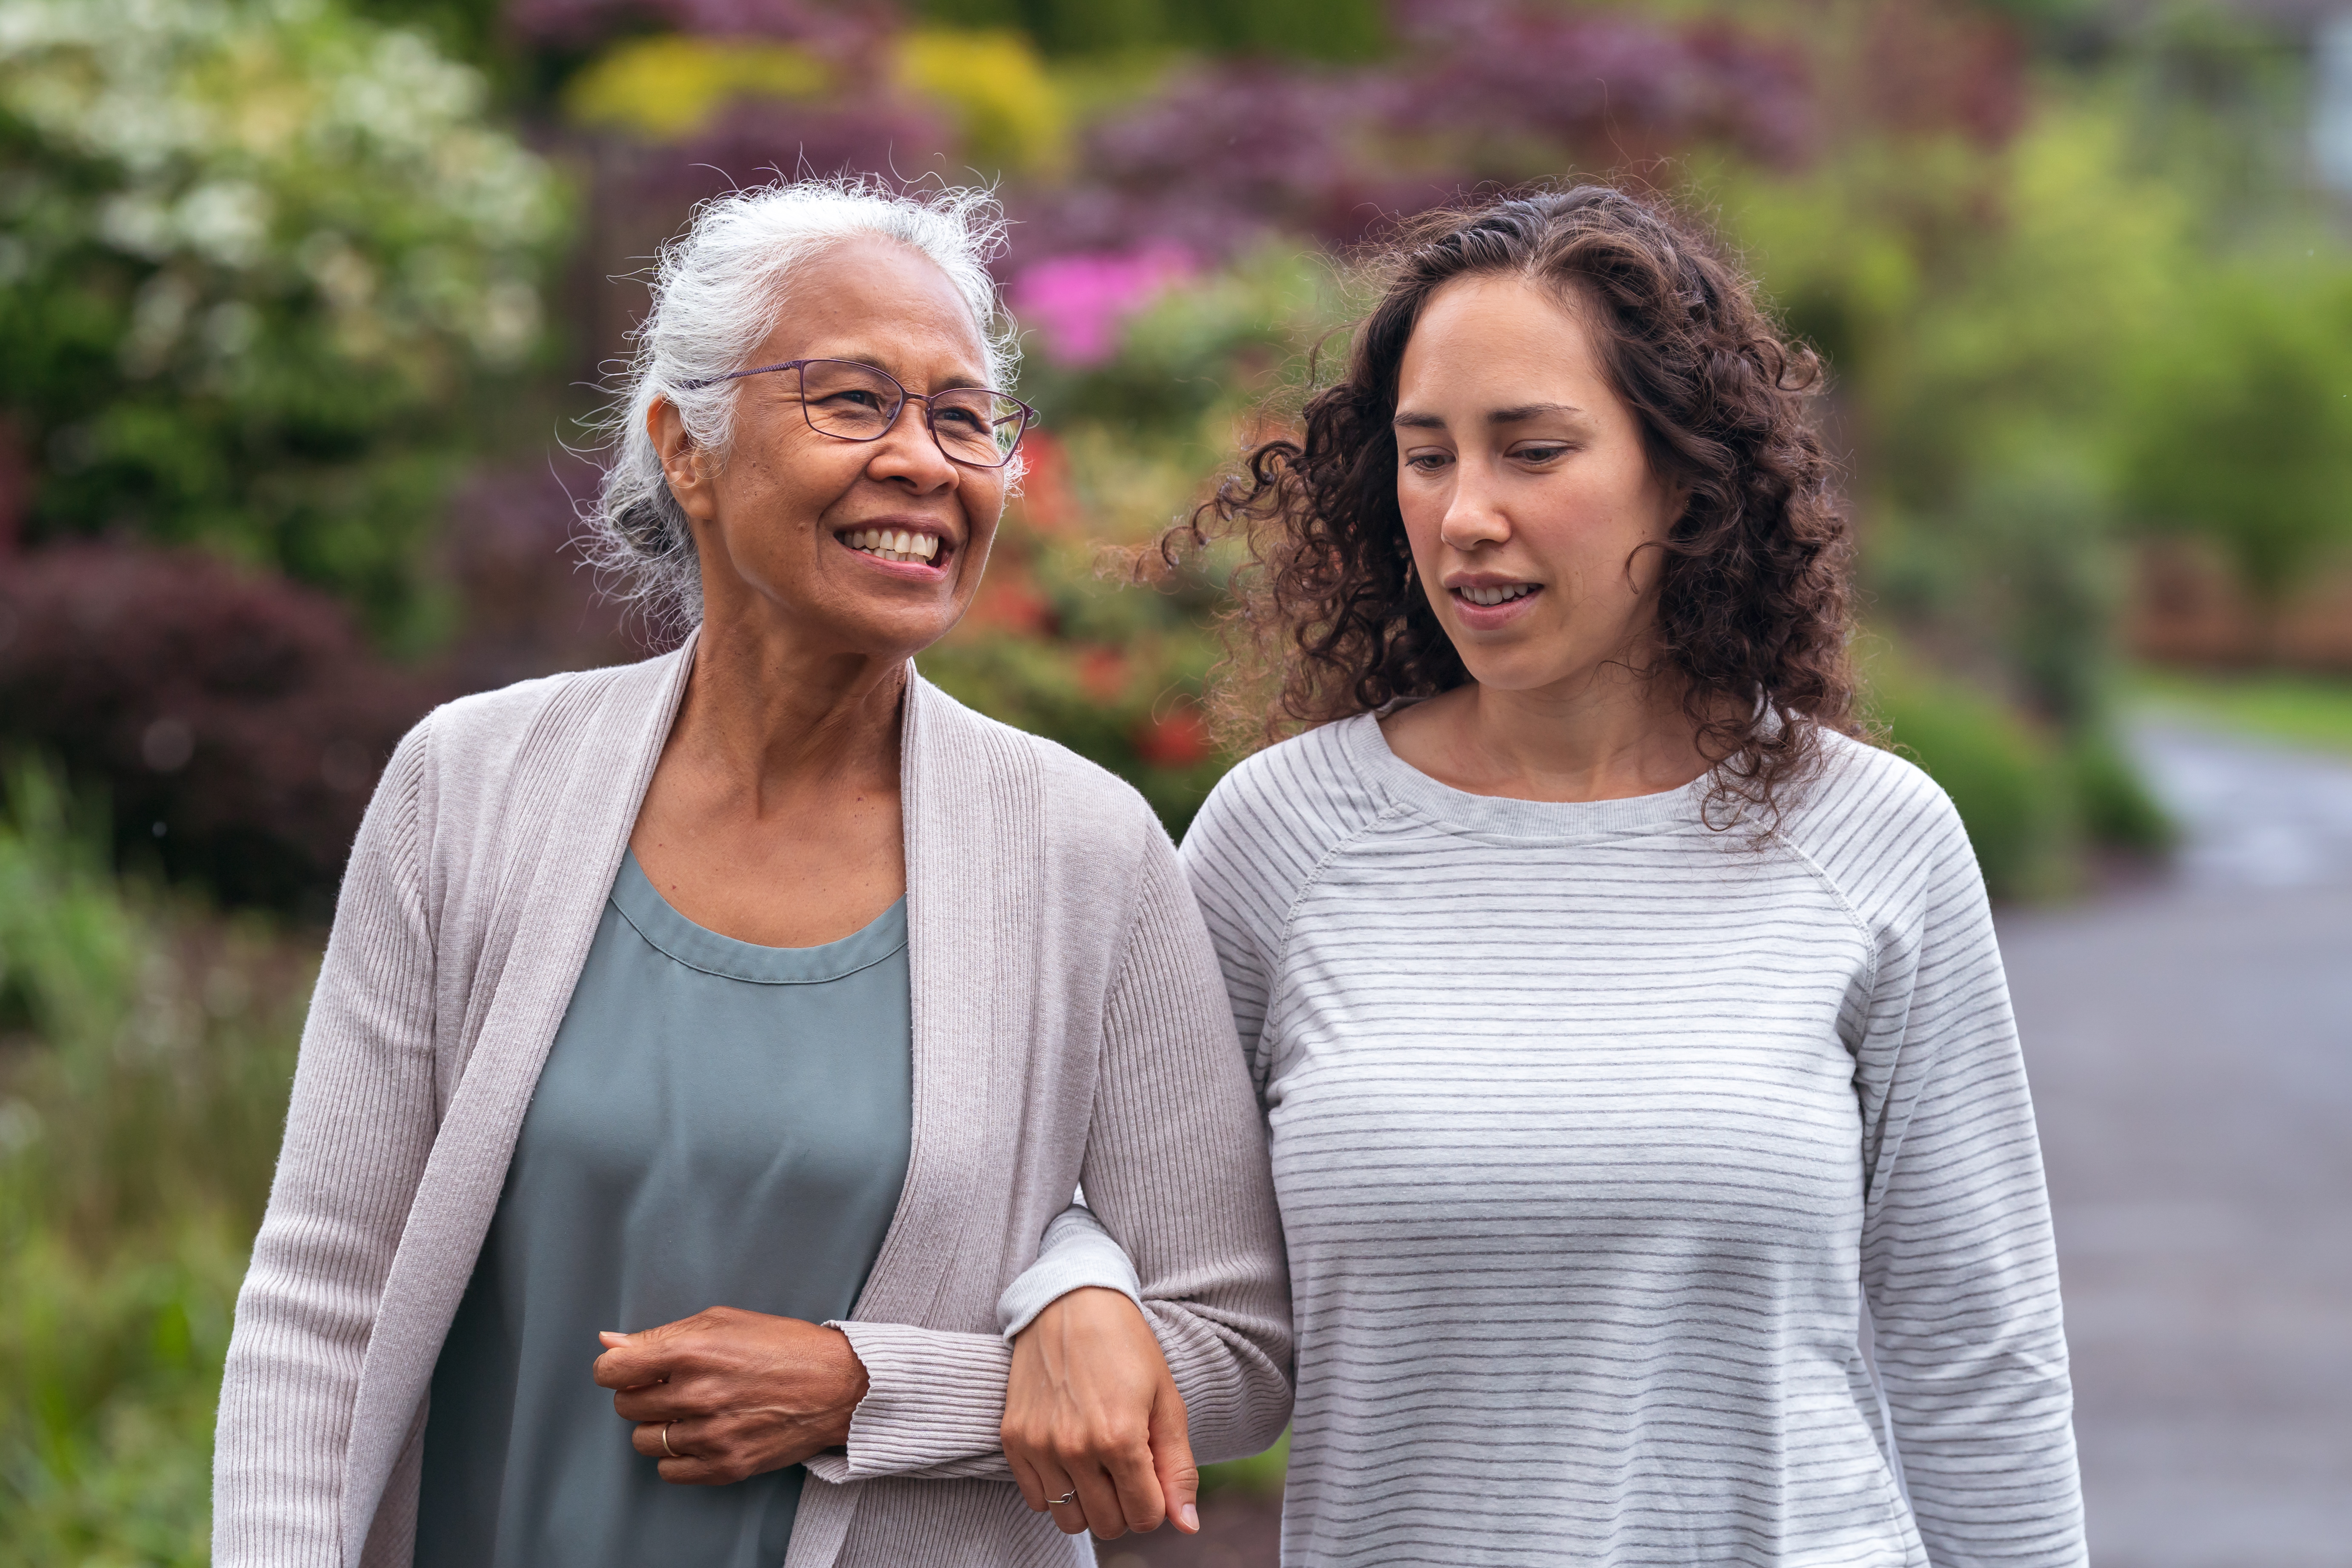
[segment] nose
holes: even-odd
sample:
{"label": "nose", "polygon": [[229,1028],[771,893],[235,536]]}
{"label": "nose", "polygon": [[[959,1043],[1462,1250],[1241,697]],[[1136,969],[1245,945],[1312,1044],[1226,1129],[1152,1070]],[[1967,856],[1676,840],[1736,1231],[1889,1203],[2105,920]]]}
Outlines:
{"label": "nose", "polygon": [[1457,462],[1454,468],[1454,481],[1439,530],[1440,542],[1448,547],[1469,553],[1482,545],[1503,542],[1512,531],[1486,475],[1474,463]]}
{"label": "nose", "polygon": [[866,471],[878,481],[898,484],[922,496],[957,488],[961,472],[941,451],[929,426],[924,405],[910,397],[903,404],[888,432],[874,443]]}

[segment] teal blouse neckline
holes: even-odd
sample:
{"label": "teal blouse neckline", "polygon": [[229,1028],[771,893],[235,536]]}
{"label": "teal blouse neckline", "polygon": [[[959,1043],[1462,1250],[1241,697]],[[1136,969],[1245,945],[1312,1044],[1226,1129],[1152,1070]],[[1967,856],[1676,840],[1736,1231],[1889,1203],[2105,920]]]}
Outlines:
{"label": "teal blouse neckline", "polygon": [[677,911],[650,882],[632,850],[626,852],[611,894],[611,903],[648,944],[684,965],[719,977],[762,984],[817,984],[838,979],[887,960],[908,945],[906,900],[903,896],[867,926],[835,942],[802,949],[751,944],[706,929]]}

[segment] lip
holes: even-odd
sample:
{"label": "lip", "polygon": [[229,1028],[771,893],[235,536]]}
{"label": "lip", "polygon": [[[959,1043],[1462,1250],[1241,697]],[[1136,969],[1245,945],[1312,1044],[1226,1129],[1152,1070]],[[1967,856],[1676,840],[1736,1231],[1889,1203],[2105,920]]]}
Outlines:
{"label": "lip", "polygon": [[[882,516],[860,519],[832,530],[832,536],[838,547],[866,567],[907,582],[935,583],[947,576],[949,566],[961,548],[959,542],[950,529],[933,518]],[[849,545],[848,535],[868,530],[888,530],[929,537],[939,541],[938,553],[929,562],[893,562]]]}
{"label": "lip", "polygon": [[[1491,574],[1464,574],[1447,578],[1444,584],[1452,613],[1465,629],[1475,631],[1490,631],[1504,628],[1527,614],[1546,590],[1542,584],[1528,584],[1526,580]],[[1531,591],[1507,602],[1492,605],[1478,605],[1461,596],[1455,590],[1472,587],[1499,587],[1528,585]]]}

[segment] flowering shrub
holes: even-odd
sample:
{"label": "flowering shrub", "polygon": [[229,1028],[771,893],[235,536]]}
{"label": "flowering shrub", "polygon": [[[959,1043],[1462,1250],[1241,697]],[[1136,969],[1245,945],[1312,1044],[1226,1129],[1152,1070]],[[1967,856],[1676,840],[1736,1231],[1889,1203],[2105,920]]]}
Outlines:
{"label": "flowering shrub", "polygon": [[1008,289],[1008,300],[1017,317],[1034,326],[1046,354],[1064,367],[1090,368],[1106,363],[1115,353],[1118,326],[1170,286],[1192,275],[1192,257],[1181,247],[1162,241],[1128,252],[1057,257],[1029,266]]}
{"label": "flowering shrub", "polygon": [[729,102],[740,98],[804,99],[826,90],[833,76],[824,62],[804,48],[757,39],[716,40],[682,35],[658,35],[627,41],[606,53],[570,80],[563,94],[565,109],[573,121],[589,126],[615,126],[659,140],[673,140],[702,130]]}
{"label": "flowering shrub", "polygon": [[0,360],[9,366],[0,406],[30,475],[30,525],[35,535],[136,530],[167,541],[210,542],[345,591],[387,619],[407,604],[419,528],[430,517],[444,449],[467,437],[467,388],[529,358],[541,334],[537,276],[563,217],[558,187],[541,161],[483,121],[484,84],[413,34],[365,25],[310,0],[0,0]]}
{"label": "flowering shrub", "polygon": [[901,89],[951,108],[959,120],[958,132],[965,155],[985,165],[1034,172],[1057,172],[1068,154],[1069,118],[1061,95],[1026,37],[1015,32],[919,28],[903,35],[897,42],[894,75]]}

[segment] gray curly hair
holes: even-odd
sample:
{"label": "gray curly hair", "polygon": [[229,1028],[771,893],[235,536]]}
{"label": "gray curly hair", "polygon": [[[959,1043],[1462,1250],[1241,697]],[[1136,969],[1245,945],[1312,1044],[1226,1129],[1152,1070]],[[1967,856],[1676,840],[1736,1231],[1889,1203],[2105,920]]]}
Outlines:
{"label": "gray curly hair", "polygon": [[604,468],[598,496],[582,509],[588,554],[608,591],[664,627],[685,628],[699,623],[702,608],[698,563],[688,520],[672,495],[646,424],[656,399],[668,399],[696,443],[724,461],[740,382],[715,380],[743,366],[787,306],[791,281],[803,268],[844,240],[870,234],[905,243],[940,267],[970,307],[985,350],[990,384],[1011,391],[1017,366],[1016,337],[988,266],[1005,245],[1002,209],[987,189],[952,186],[903,192],[872,176],[781,182],[716,197],[698,207],[686,232],[660,251],[648,314],[632,337],[635,349],[626,377],[597,426],[604,439]]}

